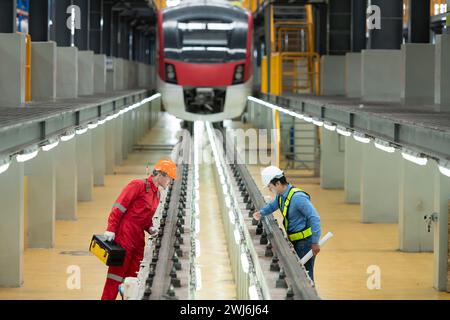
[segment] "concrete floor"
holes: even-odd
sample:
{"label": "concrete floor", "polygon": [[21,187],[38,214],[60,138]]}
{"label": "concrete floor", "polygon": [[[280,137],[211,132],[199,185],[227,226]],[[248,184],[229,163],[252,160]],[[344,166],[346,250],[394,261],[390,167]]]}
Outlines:
{"label": "concrete floor", "polygon": [[[298,173],[291,171],[287,174],[293,184],[302,188],[311,194],[313,202],[321,216],[323,234],[331,230],[335,235],[323,248],[316,261],[315,275],[319,294],[324,299],[450,299],[450,294],[435,291],[432,286],[433,258],[431,253],[403,253],[398,251],[398,224],[361,224],[359,218],[359,205],[349,205],[344,203],[344,190],[326,190],[320,189],[318,178],[293,178]],[[152,164],[163,155],[168,156],[167,152],[158,151],[148,152],[132,152],[122,166],[116,167],[116,175],[105,176],[105,187],[94,188],[94,202],[78,203],[78,221],[56,221],[56,247],[51,249],[26,249],[24,255],[24,285],[20,288],[0,288],[0,299],[100,299],[107,268],[97,259],[89,254],[88,248],[92,233],[103,233],[110,208],[122,188],[131,180],[145,176],[145,164]],[[199,299],[235,299],[234,286],[223,234],[223,225],[217,209],[216,192],[211,178],[213,174],[211,166],[201,165],[200,170],[200,213],[201,229],[199,235],[202,251],[199,262],[202,272],[202,289],[196,293]],[[140,143],[147,144],[172,144],[176,142],[175,133],[180,123],[172,117],[164,116]],[[371,290],[367,289],[367,268],[372,265],[379,266],[381,271],[381,290]],[[81,289],[68,289],[67,282],[71,275],[66,272],[70,266],[78,266],[81,273]],[[259,185],[259,166],[250,166],[250,170]],[[269,195],[265,189],[264,194]]]}
{"label": "concrete floor", "polygon": [[200,166],[200,198],[199,202],[200,210],[200,231],[198,237],[201,244],[201,255],[198,260],[202,275],[202,289],[197,292],[196,298],[205,300],[216,299],[232,300],[236,299],[236,288],[231,270],[231,266],[226,244],[222,216],[219,210],[217,190],[215,188],[213,166],[205,164]]}

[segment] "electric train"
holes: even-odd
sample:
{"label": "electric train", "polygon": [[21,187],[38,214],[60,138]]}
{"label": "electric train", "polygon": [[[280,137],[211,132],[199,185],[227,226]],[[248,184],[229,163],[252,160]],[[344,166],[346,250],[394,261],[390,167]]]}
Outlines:
{"label": "electric train", "polygon": [[242,114],[246,105],[247,97],[251,94],[252,82],[252,16],[250,12],[241,8],[223,3],[211,3],[205,4],[188,3],[162,10],[158,13],[157,52],[157,89],[162,95],[162,102],[167,111],[177,117],[188,122],[197,120],[217,122],[238,117]]}

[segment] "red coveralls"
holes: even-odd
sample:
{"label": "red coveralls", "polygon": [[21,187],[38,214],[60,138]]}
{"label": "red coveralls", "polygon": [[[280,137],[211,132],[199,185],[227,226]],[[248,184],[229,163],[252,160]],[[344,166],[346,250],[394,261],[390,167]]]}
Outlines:
{"label": "red coveralls", "polygon": [[121,267],[109,267],[107,277],[102,296],[102,300],[115,300],[118,292],[118,287],[126,277],[136,277],[141,262],[143,258],[145,243],[145,238],[144,231],[149,230],[152,225],[152,219],[159,204],[160,196],[158,189],[153,182],[151,176],[148,179],[131,181],[124,189],[116,201],[109,216],[107,231],[115,232],[115,242],[122,246],[126,251],[124,263]]}

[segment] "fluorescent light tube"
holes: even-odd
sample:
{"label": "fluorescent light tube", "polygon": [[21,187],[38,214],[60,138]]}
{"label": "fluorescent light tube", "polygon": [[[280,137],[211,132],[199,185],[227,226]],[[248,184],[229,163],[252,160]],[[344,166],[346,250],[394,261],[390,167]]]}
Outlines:
{"label": "fluorescent light tube", "polygon": [[323,126],[324,122],[322,120],[316,119],[311,120],[313,121],[313,124],[320,127]]}
{"label": "fluorescent light tube", "polygon": [[238,229],[235,229],[234,232],[234,236],[236,244],[240,244],[241,238],[240,233]]}
{"label": "fluorescent light tube", "polygon": [[305,115],[304,114],[303,120],[309,123],[313,122],[313,121],[312,117]]}
{"label": "fluorescent light tube", "polygon": [[60,137],[61,141],[65,142],[70,140],[75,137],[75,133],[74,132],[72,133],[67,133],[63,135]]}
{"label": "fluorescent light tube", "polygon": [[200,220],[196,218],[195,221],[195,232],[198,234],[200,231]]}
{"label": "fluorescent light tube", "polygon": [[402,157],[407,160],[416,164],[419,165],[423,166],[427,164],[428,160],[426,157],[421,156],[421,154],[405,149],[403,149],[402,153]]}
{"label": "fluorescent light tube", "polygon": [[195,268],[195,272],[196,290],[201,290],[202,286],[202,282],[201,271],[200,267],[196,266]]}
{"label": "fluorescent light tube", "polygon": [[3,173],[8,170],[8,169],[10,165],[10,161],[8,160],[3,160],[2,162],[4,163],[0,164],[0,174]]}
{"label": "fluorescent light tube", "polygon": [[299,113],[294,113],[294,116],[299,119],[302,120],[304,119],[304,115]]}
{"label": "fluorescent light tube", "polygon": [[324,125],[325,129],[329,130],[330,131],[335,131],[336,129],[336,125],[333,124],[328,122],[325,122]]}
{"label": "fluorescent light tube", "polygon": [[340,126],[339,125],[336,129],[337,133],[342,135],[346,137],[348,137],[352,135],[351,131],[350,131],[344,127]]}
{"label": "fluorescent light tube", "polygon": [[367,144],[368,142],[369,144],[371,140],[372,139],[364,134],[355,132],[353,134],[354,139],[359,142]]}
{"label": "fluorescent light tube", "polygon": [[37,156],[39,150],[38,149],[34,149],[32,150],[23,150],[22,153],[18,154],[16,157],[17,162],[25,162],[30,160]]}
{"label": "fluorescent light tube", "polygon": [[231,224],[235,224],[235,216],[233,212],[234,211],[229,210],[228,215],[229,215],[229,219]]}
{"label": "fluorescent light tube", "polygon": [[199,258],[201,254],[201,251],[200,240],[196,239],[195,242],[195,250],[196,258]]}
{"label": "fluorescent light tube", "polygon": [[88,126],[88,128],[92,130],[93,129],[97,128],[98,124],[98,122],[92,122],[94,123],[89,123]]}
{"label": "fluorescent light tube", "polygon": [[59,140],[55,140],[57,141],[50,142],[49,141],[46,145],[42,146],[42,150],[45,151],[49,151],[56,147],[59,143]]}
{"label": "fluorescent light tube", "polygon": [[242,254],[241,252],[241,261],[242,267],[244,272],[247,273],[249,272],[249,263],[247,255],[244,251]]}
{"label": "fluorescent light tube", "polygon": [[249,294],[250,300],[258,300],[260,299],[258,293],[257,287],[255,285],[251,285],[249,288]]}
{"label": "fluorescent light tube", "polygon": [[374,141],[375,147],[379,149],[386,152],[391,153],[395,152],[395,147],[391,146],[389,143],[379,139],[377,139]]}
{"label": "fluorescent light tube", "polygon": [[441,173],[442,174],[448,177],[450,177],[450,163],[447,161],[440,160],[438,164],[439,170]]}
{"label": "fluorescent light tube", "polygon": [[76,133],[77,135],[81,135],[87,132],[88,131],[88,127],[83,127],[85,128],[78,128],[76,129]]}

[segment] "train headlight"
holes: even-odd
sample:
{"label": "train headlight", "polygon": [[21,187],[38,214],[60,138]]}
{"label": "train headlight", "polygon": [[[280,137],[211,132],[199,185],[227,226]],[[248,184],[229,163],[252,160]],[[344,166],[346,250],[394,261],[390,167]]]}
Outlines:
{"label": "train headlight", "polygon": [[244,65],[240,64],[242,65],[237,65],[235,69],[233,80],[233,84],[241,83],[243,82],[244,74]]}
{"label": "train headlight", "polygon": [[166,64],[166,81],[172,83],[177,83],[176,74],[174,66],[171,64]]}

